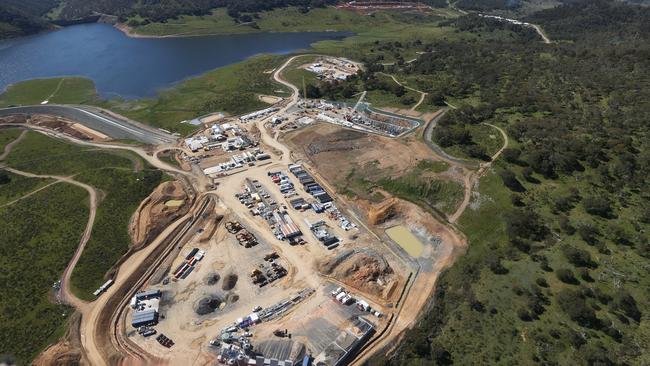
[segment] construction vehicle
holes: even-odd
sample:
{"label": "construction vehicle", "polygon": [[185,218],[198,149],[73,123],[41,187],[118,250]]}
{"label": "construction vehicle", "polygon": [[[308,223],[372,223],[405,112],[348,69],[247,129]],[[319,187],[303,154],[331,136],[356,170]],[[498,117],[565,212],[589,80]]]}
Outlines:
{"label": "construction vehicle", "polygon": [[280,257],[279,256],[276,251],[269,253],[264,256],[264,260],[267,261],[271,261]]}
{"label": "construction vehicle", "polygon": [[246,248],[249,248],[258,244],[257,240],[255,236],[249,232],[245,230],[242,230],[244,231],[237,233],[236,238],[240,244]]}
{"label": "construction vehicle", "polygon": [[251,273],[251,277],[253,281],[253,284],[258,284],[266,280],[266,276],[258,269],[254,269]]}
{"label": "construction vehicle", "polygon": [[235,221],[231,222],[227,222],[225,225],[226,228],[229,233],[234,234],[239,232],[242,228],[241,224],[238,222]]}
{"label": "construction vehicle", "polygon": [[288,337],[288,330],[275,329],[273,333],[274,335],[281,338]]}

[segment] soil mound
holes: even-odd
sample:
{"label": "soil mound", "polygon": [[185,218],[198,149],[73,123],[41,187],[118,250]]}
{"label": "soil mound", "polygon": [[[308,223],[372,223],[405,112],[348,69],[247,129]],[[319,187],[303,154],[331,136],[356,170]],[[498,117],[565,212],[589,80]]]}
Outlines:
{"label": "soil mound", "polygon": [[238,276],[232,273],[225,276],[222,283],[222,288],[224,291],[228,291],[233,289],[236,285],[238,280]]}
{"label": "soil mound", "polygon": [[201,315],[205,315],[214,312],[223,303],[223,299],[216,295],[211,295],[213,296],[208,296],[200,299],[195,306],[195,310],[196,314]]}
{"label": "soil mound", "polygon": [[379,225],[394,217],[397,213],[397,201],[395,198],[391,198],[381,203],[376,205],[371,205],[368,209],[368,222],[372,225]]}
{"label": "soil mound", "polygon": [[217,273],[210,273],[206,278],[206,284],[211,286],[216,284],[220,279],[221,278],[219,274]]}
{"label": "soil mound", "polygon": [[[171,223],[178,218],[185,214],[189,208],[188,197],[180,182],[176,181],[164,182],[156,188],[147,199],[144,200],[132,218],[129,229],[133,240],[133,244],[136,248],[146,245]],[[169,204],[170,201],[175,204]]]}
{"label": "soil mound", "polygon": [[377,296],[384,296],[386,289],[392,288],[393,284],[396,280],[396,276],[393,270],[385,259],[373,251],[356,252],[348,250],[335,257],[320,263],[317,267],[321,273],[334,277],[340,281],[350,286]]}
{"label": "soil mound", "polygon": [[228,293],[226,297],[226,302],[231,304],[237,302],[239,299],[239,295],[231,292],[232,293]]}

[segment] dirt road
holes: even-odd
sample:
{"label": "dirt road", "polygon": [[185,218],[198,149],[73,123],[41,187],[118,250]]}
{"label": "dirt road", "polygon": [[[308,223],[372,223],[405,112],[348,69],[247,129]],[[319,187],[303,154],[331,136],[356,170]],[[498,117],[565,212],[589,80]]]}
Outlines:
{"label": "dirt road", "polygon": [[50,187],[53,185],[60,183],[60,181],[55,181],[53,182],[48,184],[24,195],[23,196],[13,200],[0,206],[0,208],[4,208],[5,207],[10,206],[37,193]]}
{"label": "dirt road", "polygon": [[539,25],[534,24],[530,24],[530,25],[540,36],[545,44],[550,44],[552,41],[548,38]]}
{"label": "dirt road", "polygon": [[74,185],[83,188],[88,192],[90,201],[89,208],[89,214],[87,224],[78,246],[71,260],[65,270],[62,277],[61,282],[60,300],[65,303],[73,306],[83,313],[87,308],[87,302],[76,297],[70,290],[69,284],[71,274],[79,259],[86,245],[90,238],[96,215],[98,200],[97,192],[95,188],[86,184],[77,181],[69,177],[49,175],[40,175],[22,171],[4,166],[3,169],[15,174],[31,178],[50,179]]}
{"label": "dirt road", "polygon": [[456,212],[449,217],[449,223],[456,223],[468,206],[471,200],[473,188],[478,181],[499,157],[503,151],[508,147],[509,141],[508,137],[504,130],[497,126],[487,123],[482,123],[496,129],[501,133],[504,140],[504,144],[491,158],[489,162],[482,163],[477,171],[466,174],[464,181],[464,197],[462,202],[457,209]]}
{"label": "dirt road", "polygon": [[[461,169],[465,172],[464,177],[464,197],[463,201],[454,214],[449,217],[449,224],[443,224],[446,229],[448,245],[434,263],[435,268],[427,278],[422,278],[421,274],[416,274],[417,279],[413,281],[412,287],[406,292],[404,301],[389,326],[382,335],[359,354],[352,365],[362,365],[377,352],[395,349],[398,343],[398,339],[402,336],[405,330],[410,329],[420,316],[423,308],[429,301],[435,289],[439,275],[445,269],[452,265],[467,245],[466,238],[454,225],[468,207],[472,194],[474,185],[508,146],[509,141],[506,132],[497,126],[487,123],[483,123],[498,130],[504,138],[504,144],[492,157],[491,161],[480,165],[477,171],[468,169],[462,162],[460,163],[446,154],[439,148],[432,150],[438,157],[453,166]],[[425,141],[431,139],[431,131],[435,125],[435,121],[443,116],[444,111],[431,121],[425,130]],[[438,145],[432,144],[427,144],[431,147]],[[438,154],[440,150],[444,154]]]}
{"label": "dirt road", "polygon": [[[17,170],[9,167],[3,167],[12,173],[34,178],[46,178],[79,186],[89,192],[90,202],[90,208],[89,219],[79,245],[72,259],[64,272],[61,285],[61,300],[75,307],[82,315],[80,330],[83,352],[91,365],[106,365],[111,363],[106,356],[105,347],[111,346],[106,344],[106,328],[98,324],[99,320],[110,310],[111,315],[116,309],[106,307],[118,286],[111,287],[107,292],[96,301],[89,303],[81,300],[72,294],[69,288],[70,276],[83,251],[86,244],[90,238],[95,218],[98,199],[97,191],[92,187],[68,177],[34,174]],[[90,146],[105,149],[115,149],[133,151],[154,167],[175,174],[180,174],[194,180],[196,186],[203,190],[207,189],[207,177],[178,169],[160,160],[155,153],[151,156],[149,151],[141,147],[106,143],[96,143],[79,140],[74,138],[43,127],[24,124],[15,124],[16,127],[27,128],[63,140],[82,146]],[[124,281],[137,271],[143,261],[147,260],[159,243],[165,240],[188,217],[183,217],[170,225],[155,239],[153,243],[135,254],[120,267],[115,282]],[[18,143],[17,139],[7,146],[3,154],[3,158],[11,152],[11,147]],[[162,145],[159,150],[169,149],[175,147]],[[117,352],[128,352],[128,350],[122,349]],[[147,352],[142,352],[145,356]]]}
{"label": "dirt road", "polygon": [[3,153],[0,156],[0,161],[4,160],[9,154],[14,146],[20,142],[25,136],[27,132],[27,130],[23,130],[19,136],[14,140],[5,146]]}

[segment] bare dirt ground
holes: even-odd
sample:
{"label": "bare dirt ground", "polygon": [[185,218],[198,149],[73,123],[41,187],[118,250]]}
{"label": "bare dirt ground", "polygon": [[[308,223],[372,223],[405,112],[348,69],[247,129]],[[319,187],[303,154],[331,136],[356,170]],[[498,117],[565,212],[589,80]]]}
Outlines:
{"label": "bare dirt ground", "polygon": [[215,113],[210,115],[209,115],[200,119],[201,122],[207,124],[218,122],[224,118],[224,114],[222,113]]}
{"label": "bare dirt ground", "polygon": [[[413,264],[415,269],[410,280],[406,285],[403,303],[399,305],[392,321],[380,336],[376,337],[362,353],[355,364],[360,364],[373,353],[390,345],[395,345],[401,334],[412,326],[432,297],[439,274],[450,265],[466,250],[467,244],[465,237],[452,227],[438,221],[417,205],[392,197],[387,192],[381,192],[385,200],[378,204],[373,204],[361,196],[351,202],[353,210],[366,217],[371,229],[389,245],[398,257]],[[396,176],[409,171],[422,159],[439,160],[446,161],[431,153],[431,149],[413,135],[398,140],[365,135],[341,129],[335,126],[316,124],[287,134],[284,139],[298,157],[302,158],[314,165],[315,169],[337,186],[349,174],[360,174],[355,170],[372,162]],[[425,250],[420,258],[411,258],[394,245],[383,232],[387,228],[398,224],[405,225],[425,244]],[[436,175],[436,178],[443,178],[464,182],[466,175],[463,169],[456,169],[452,167],[448,172]]]}
{"label": "bare dirt ground", "polygon": [[21,114],[17,114],[0,118],[0,124],[25,124],[44,128],[64,134],[79,140],[88,141],[101,142],[111,140],[108,136],[73,121],[58,117],[53,116],[36,114],[29,116]]}
{"label": "bare dirt ground", "polygon": [[32,363],[34,366],[50,366],[52,365],[59,366],[78,365],[84,362],[82,351],[79,330],[81,319],[81,313],[75,312],[69,319],[67,329],[65,335],[56,343],[52,345],[42,352]]}
{"label": "bare dirt ground", "polygon": [[258,95],[259,100],[268,104],[275,104],[281,101],[283,98],[275,96],[267,95]]}
{"label": "bare dirt ground", "polygon": [[189,208],[189,201],[188,196],[179,181],[170,181],[161,184],[142,202],[132,218],[129,227],[129,231],[133,240],[132,247],[139,248],[154,239],[167,225],[185,214]]}
{"label": "bare dirt ground", "polygon": [[427,146],[418,140],[416,135],[412,134],[401,139],[395,139],[348,130],[334,125],[321,123],[315,123],[306,127],[286,134],[280,139],[291,148],[295,157],[309,161],[315,166],[322,175],[333,178],[332,183],[339,185],[354,170],[372,163],[379,169],[388,171],[392,177],[397,177],[407,172],[417,165],[420,160],[424,159],[437,160],[431,154]]}

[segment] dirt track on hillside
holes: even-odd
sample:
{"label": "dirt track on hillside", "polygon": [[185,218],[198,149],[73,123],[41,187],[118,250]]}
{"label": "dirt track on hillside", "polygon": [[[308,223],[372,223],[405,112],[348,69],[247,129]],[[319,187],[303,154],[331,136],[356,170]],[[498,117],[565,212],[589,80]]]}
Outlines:
{"label": "dirt track on hillside", "polygon": [[70,276],[91,236],[93,226],[95,220],[98,203],[98,194],[95,188],[86,184],[77,181],[69,177],[49,175],[40,175],[22,171],[5,166],[3,169],[15,174],[31,178],[50,179],[74,185],[82,188],[88,192],[89,196],[89,214],[87,224],[73,257],[66,268],[62,276],[61,282],[60,301],[73,306],[83,313],[86,309],[88,303],[76,297],[70,290]]}

